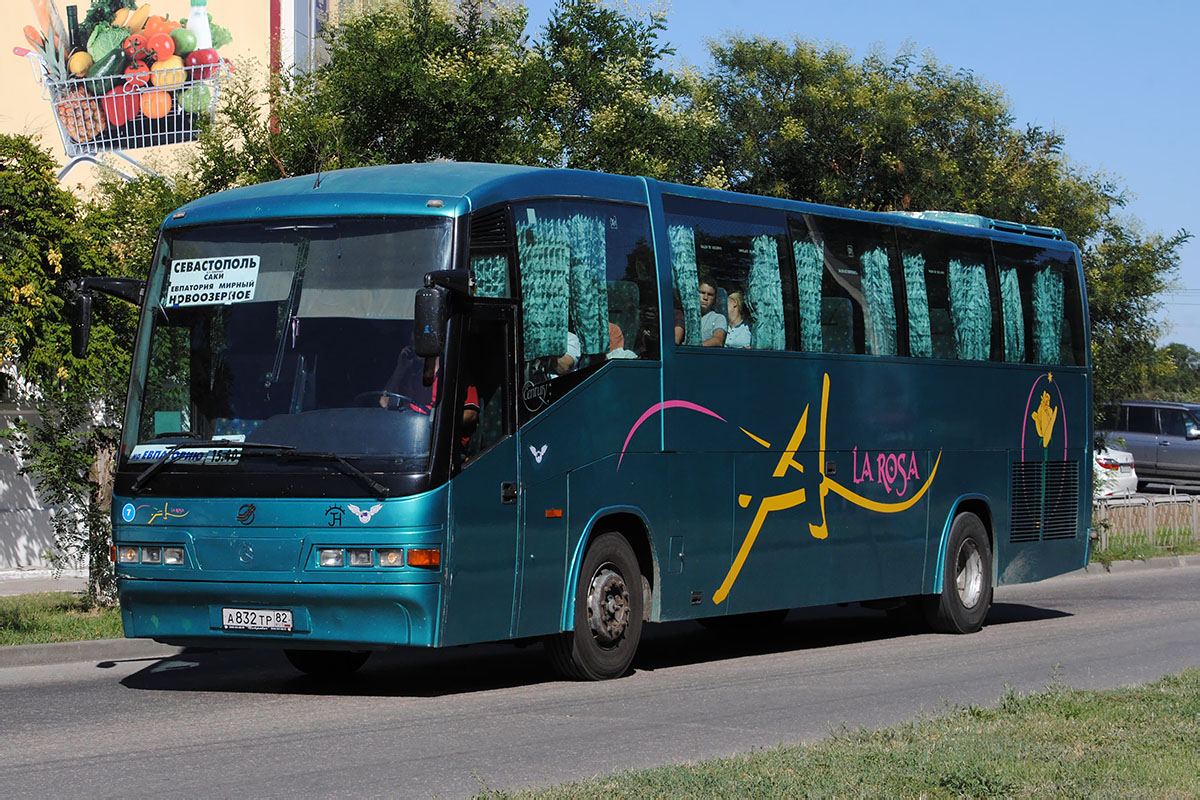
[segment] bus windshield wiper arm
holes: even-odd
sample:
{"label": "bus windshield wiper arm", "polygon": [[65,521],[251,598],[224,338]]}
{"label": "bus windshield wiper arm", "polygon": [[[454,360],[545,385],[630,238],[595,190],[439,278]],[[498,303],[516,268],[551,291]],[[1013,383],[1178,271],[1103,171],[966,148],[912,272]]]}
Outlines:
{"label": "bus windshield wiper arm", "polygon": [[390,488],[379,482],[338,454],[331,452],[299,451],[295,449],[287,451],[279,451],[278,455],[285,458],[303,460],[335,462],[365,485],[380,499],[384,499],[390,495]]}
{"label": "bus windshield wiper arm", "polygon": [[250,443],[224,440],[208,439],[200,439],[181,442],[172,446],[137,477],[131,487],[131,492],[135,494],[145,487],[151,478],[167,464],[172,460],[172,456],[178,451],[182,450],[212,448],[245,450],[250,449],[280,452],[286,452],[294,450],[292,446],[265,443]]}

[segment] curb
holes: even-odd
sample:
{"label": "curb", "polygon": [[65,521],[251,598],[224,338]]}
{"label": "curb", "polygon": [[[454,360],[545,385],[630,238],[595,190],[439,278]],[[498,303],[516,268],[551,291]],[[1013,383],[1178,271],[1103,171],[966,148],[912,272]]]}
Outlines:
{"label": "curb", "polygon": [[1057,577],[1069,578],[1101,576],[1111,574],[1157,569],[1165,569],[1200,566],[1200,555],[1183,555],[1181,556],[1161,556],[1145,560],[1123,561],[1115,561],[1107,566],[1100,563],[1093,563],[1083,568]]}
{"label": "curb", "polygon": [[166,645],[148,639],[102,639],[71,642],[39,644],[0,646],[0,669],[11,667],[39,666],[92,661],[98,662],[143,659],[161,659],[180,654],[184,648]]}

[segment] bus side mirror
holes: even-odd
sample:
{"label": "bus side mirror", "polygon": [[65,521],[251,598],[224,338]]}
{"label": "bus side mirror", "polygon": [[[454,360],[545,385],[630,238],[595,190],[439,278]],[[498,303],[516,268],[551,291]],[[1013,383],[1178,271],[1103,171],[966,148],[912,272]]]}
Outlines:
{"label": "bus side mirror", "polygon": [[86,357],[90,338],[90,332],[92,317],[92,310],[93,296],[87,292],[78,292],[73,299],[71,307],[71,329],[72,351],[74,356],[79,359]]}
{"label": "bus side mirror", "polygon": [[449,312],[449,303],[448,290],[437,286],[418,289],[416,293],[414,313],[414,351],[417,356],[424,358],[438,357],[442,354],[445,343],[445,333]]}

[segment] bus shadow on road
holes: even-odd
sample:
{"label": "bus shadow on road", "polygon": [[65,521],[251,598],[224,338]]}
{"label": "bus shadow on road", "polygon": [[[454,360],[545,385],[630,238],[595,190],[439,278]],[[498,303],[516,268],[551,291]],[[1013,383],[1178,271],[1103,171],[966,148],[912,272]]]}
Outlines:
{"label": "bus shadow on road", "polygon": [[[157,661],[120,681],[126,688],[150,691],[193,691],[328,696],[359,696],[433,698],[562,681],[551,669],[539,643],[524,646],[501,643],[437,649],[398,649],[376,652],[360,671],[340,679],[320,680],[298,673],[277,650],[213,650],[190,648],[174,657]],[[652,671],[759,655],[819,649],[906,637],[935,636],[914,620],[893,619],[884,612],[857,607],[828,606],[793,610],[782,624],[743,630],[708,630],[691,621],[647,625],[633,671]],[[1016,603],[997,603],[990,609],[987,627],[1070,617],[1068,612]]]}

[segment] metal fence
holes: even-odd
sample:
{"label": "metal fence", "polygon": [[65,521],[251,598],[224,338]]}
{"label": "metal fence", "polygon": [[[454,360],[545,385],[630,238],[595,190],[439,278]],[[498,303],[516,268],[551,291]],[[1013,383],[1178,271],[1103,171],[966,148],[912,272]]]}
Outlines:
{"label": "metal fence", "polygon": [[1099,551],[1109,550],[1112,545],[1168,547],[1177,546],[1190,542],[1200,542],[1200,496],[1173,494],[1163,495],[1137,495],[1101,499],[1094,502],[1093,525]]}

